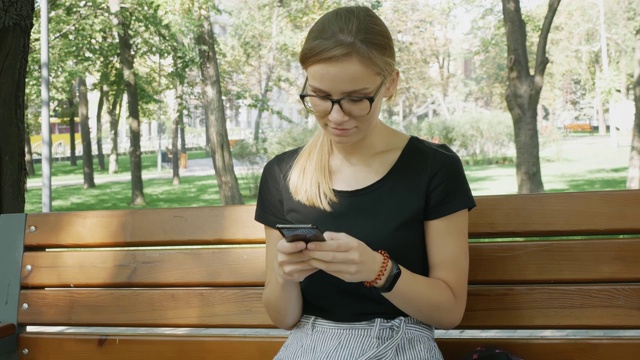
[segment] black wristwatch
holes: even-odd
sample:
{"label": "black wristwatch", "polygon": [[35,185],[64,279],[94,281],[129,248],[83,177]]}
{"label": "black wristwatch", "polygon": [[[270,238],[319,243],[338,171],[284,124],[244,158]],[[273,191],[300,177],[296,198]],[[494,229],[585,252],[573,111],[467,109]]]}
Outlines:
{"label": "black wristwatch", "polygon": [[381,293],[387,293],[393,290],[394,287],[399,279],[401,275],[401,268],[394,260],[390,260],[392,267],[391,265],[390,273],[386,279],[384,284],[379,288],[376,289]]}

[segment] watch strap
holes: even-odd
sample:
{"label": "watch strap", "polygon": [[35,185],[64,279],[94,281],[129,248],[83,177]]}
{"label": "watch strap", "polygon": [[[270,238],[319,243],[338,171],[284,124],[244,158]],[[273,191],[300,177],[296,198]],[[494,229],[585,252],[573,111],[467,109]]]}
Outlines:
{"label": "watch strap", "polygon": [[393,290],[395,286],[401,275],[401,269],[397,262],[391,259],[390,261],[392,266],[391,265],[390,273],[381,287],[376,289],[381,293],[387,293]]}

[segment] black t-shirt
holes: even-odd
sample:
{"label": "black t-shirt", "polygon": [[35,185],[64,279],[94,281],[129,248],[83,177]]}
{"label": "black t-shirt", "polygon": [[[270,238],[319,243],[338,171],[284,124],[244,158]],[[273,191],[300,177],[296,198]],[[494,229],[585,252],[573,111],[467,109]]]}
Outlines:
{"label": "black t-shirt", "polygon": [[[274,229],[277,224],[315,224],[323,231],[344,232],[364,242],[373,250],[386,250],[391,258],[410,271],[428,276],[428,263],[425,244],[424,221],[437,219],[464,209],[472,209],[475,205],[460,159],[448,146],[424,141],[416,137],[411,137],[394,165],[381,179],[363,188],[351,191],[334,190],[338,200],[329,212],[307,206],[293,199],[288,187],[287,177],[300,148],[280,154],[268,162],[263,171],[259,190],[255,220]],[[303,313],[339,322],[367,321],[376,318],[391,319],[406,315],[374,289],[365,287],[361,282],[349,283],[319,270],[302,281]]]}

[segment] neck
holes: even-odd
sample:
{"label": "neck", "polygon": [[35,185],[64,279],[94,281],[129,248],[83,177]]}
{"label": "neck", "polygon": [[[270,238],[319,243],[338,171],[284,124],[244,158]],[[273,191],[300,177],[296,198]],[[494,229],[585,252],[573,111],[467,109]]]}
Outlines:
{"label": "neck", "polygon": [[367,136],[355,142],[347,144],[332,143],[332,151],[334,155],[343,159],[349,162],[358,162],[368,160],[373,156],[393,146],[398,141],[398,137],[404,137],[407,136],[397,131],[380,121],[378,121]]}

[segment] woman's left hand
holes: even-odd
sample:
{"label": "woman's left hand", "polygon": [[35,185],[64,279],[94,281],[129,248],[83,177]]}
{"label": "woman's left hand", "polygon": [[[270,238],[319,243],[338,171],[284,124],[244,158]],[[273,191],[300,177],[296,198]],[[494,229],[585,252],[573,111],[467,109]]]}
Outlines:
{"label": "woman's left hand", "polygon": [[309,243],[304,251],[312,258],[306,261],[313,266],[322,270],[347,282],[370,281],[375,278],[380,270],[383,259],[382,255],[368,247],[365,243],[347,234],[331,232],[326,231],[324,236],[327,241],[321,242],[313,242]]}

